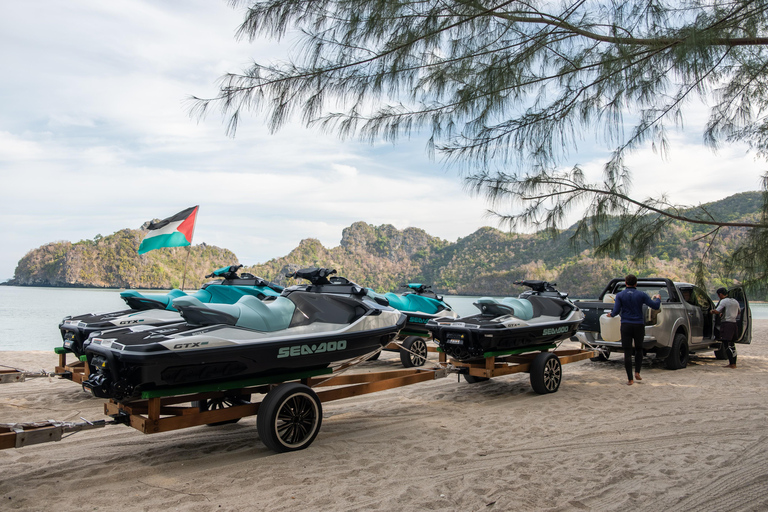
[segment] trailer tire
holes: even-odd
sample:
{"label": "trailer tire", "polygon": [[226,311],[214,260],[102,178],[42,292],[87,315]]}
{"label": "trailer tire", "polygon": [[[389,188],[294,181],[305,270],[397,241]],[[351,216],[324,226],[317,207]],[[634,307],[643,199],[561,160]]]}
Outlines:
{"label": "trailer tire", "polygon": [[472,384],[489,381],[491,379],[487,377],[472,376],[474,375],[467,374],[463,374],[464,379],[467,383]]}
{"label": "trailer tire", "polygon": [[408,336],[402,343],[402,348],[406,350],[400,350],[400,357],[402,365],[406,368],[423,366],[427,360],[428,351],[426,342],[422,337],[416,336]]}
{"label": "trailer tire", "polygon": [[[234,406],[250,403],[250,394],[242,394],[244,395],[230,396],[226,396],[221,398],[211,399],[205,399],[191,402],[192,407],[198,408],[200,412],[223,409]],[[236,419],[221,421],[207,424],[207,426],[218,426],[237,423],[241,418],[234,418]]]}
{"label": "trailer tire", "polygon": [[262,442],[271,450],[280,453],[290,451],[295,451],[307,448],[314,440],[318,433],[322,422],[322,405],[316,393],[307,386],[296,382],[280,384],[269,392],[261,403],[257,417],[257,429]]}
{"label": "trailer tire", "polygon": [[367,360],[370,361],[378,360],[381,354],[381,351],[377,351],[376,354],[368,358]]}
{"label": "trailer tire", "polygon": [[531,385],[534,391],[539,394],[545,394],[557,392],[562,379],[562,367],[558,357],[554,354],[550,352],[542,352],[535,357],[530,367],[530,379]]}
{"label": "trailer tire", "polygon": [[665,361],[666,368],[672,370],[684,369],[688,363],[689,350],[687,340],[687,336],[683,333],[677,333],[674,338],[672,346],[668,356]]}

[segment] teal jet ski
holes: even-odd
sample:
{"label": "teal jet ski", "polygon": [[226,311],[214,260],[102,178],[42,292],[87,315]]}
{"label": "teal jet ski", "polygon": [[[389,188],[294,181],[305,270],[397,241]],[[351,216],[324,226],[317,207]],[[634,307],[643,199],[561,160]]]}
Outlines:
{"label": "teal jet ski", "polygon": [[109,328],[145,325],[160,326],[184,321],[178,311],[173,305],[173,300],[183,297],[192,297],[201,303],[212,304],[233,304],[245,296],[252,296],[260,300],[271,300],[279,296],[283,287],[248,273],[236,274],[242,265],[221,267],[205,277],[216,279],[203,285],[200,289],[190,295],[177,288],[166,294],[145,294],[135,290],[127,290],[120,293],[121,298],[125,301],[129,309],[106,313],[89,313],[77,316],[66,316],[59,325],[64,348],[79,357],[83,354],[83,343],[91,333]]}
{"label": "teal jet ski", "polygon": [[430,331],[425,328],[429,320],[445,318],[454,319],[459,316],[444,299],[433,291],[430,286],[420,283],[409,283],[404,286],[408,289],[400,295],[392,292],[380,294],[368,289],[368,295],[381,303],[399,310],[406,314],[407,320],[405,327],[399,334],[397,339],[399,343],[396,349],[392,344],[387,350],[400,352],[401,361],[404,367],[423,366],[427,358],[428,348],[425,340],[431,337]]}

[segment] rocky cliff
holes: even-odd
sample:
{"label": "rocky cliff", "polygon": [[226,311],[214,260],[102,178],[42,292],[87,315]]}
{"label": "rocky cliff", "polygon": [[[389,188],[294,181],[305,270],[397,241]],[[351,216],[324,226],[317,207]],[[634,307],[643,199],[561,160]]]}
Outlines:
{"label": "rocky cliff", "polygon": [[[185,261],[188,252],[187,248],[170,248],[155,250],[140,256],[136,251],[146,231],[125,229],[105,237],[98,236],[92,240],[86,240],[75,243],[67,242],[50,243],[27,253],[19,262],[15,271],[15,278],[6,284],[25,286],[101,287],[167,289],[181,286]],[[205,282],[204,276],[217,268],[237,263],[237,258],[231,251],[204,244],[191,247],[187,262],[186,287],[198,287]]]}
{"label": "rocky cliff", "polygon": [[[684,281],[694,281],[693,262],[705,251],[704,242],[698,239],[708,228],[682,224],[672,225],[642,264],[633,264],[628,255],[622,258],[597,258],[590,248],[575,249],[568,240],[568,232],[555,239],[542,234],[516,234],[485,227],[452,243],[432,236],[418,228],[398,229],[391,225],[372,226],[364,222],[357,222],[344,229],[338,247],[326,248],[316,239],[304,239],[288,255],[242,269],[282,284],[290,284],[284,274],[302,267],[314,266],[334,268],[342,276],[380,291],[394,291],[407,282],[424,282],[442,293],[472,295],[512,295],[523,290],[513,282],[522,279],[543,279],[557,282],[559,288],[575,297],[595,297],[609,279],[632,272],[640,276],[661,275]],[[62,242],[52,243],[31,251],[19,262],[14,279],[10,284],[40,286],[69,286],[167,288],[179,286],[187,248],[157,250],[140,256],[136,252],[144,231],[125,229],[112,235],[74,243]],[[203,276],[216,268],[237,263],[236,255],[227,250],[202,244],[192,247],[188,262],[187,287],[196,287],[204,282]],[[755,192],[736,195],[706,206],[715,217],[730,220],[755,217],[761,203],[760,193]],[[746,233],[742,230],[731,230],[720,236],[720,253],[709,257],[708,286],[714,288],[733,284],[733,277],[722,266],[723,257],[740,243]]]}

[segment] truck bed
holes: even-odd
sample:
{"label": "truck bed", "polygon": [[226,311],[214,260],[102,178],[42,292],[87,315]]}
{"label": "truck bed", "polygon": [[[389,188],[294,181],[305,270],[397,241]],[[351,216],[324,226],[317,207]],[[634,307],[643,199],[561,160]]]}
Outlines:
{"label": "truck bed", "polygon": [[577,301],[573,303],[581,309],[585,316],[579,328],[580,331],[589,331],[600,332],[600,318],[603,314],[612,310],[615,304],[611,303],[607,303],[599,301]]}

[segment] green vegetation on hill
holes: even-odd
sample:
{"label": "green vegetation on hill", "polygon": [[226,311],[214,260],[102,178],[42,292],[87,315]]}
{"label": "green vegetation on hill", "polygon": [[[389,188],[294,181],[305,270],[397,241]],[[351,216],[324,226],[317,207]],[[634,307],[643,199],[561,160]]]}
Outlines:
{"label": "green vegetation on hill", "polygon": [[[144,288],[167,289],[181,286],[185,259],[187,258],[187,248],[168,248],[152,251],[140,256],[136,251],[146,231],[125,229],[108,236],[97,235],[93,240],[84,240],[76,243],[66,242],[54,242],[29,252],[19,262],[15,271],[15,277],[7,284],[27,286],[112,287],[123,288]],[[204,276],[217,268],[237,263],[237,258],[231,251],[203,244],[191,247],[187,263],[186,288],[198,287],[205,282]]]}
{"label": "green vegetation on hill", "polygon": [[[543,279],[557,282],[559,288],[574,297],[595,297],[609,279],[632,272],[640,276],[661,275],[679,281],[694,281],[694,262],[706,249],[704,242],[696,240],[707,228],[690,224],[672,224],[642,264],[634,264],[628,254],[621,258],[597,258],[591,248],[574,248],[570,243],[568,230],[555,240],[543,234],[507,233],[487,226],[453,243],[434,237],[417,228],[398,229],[390,225],[373,226],[363,222],[357,222],[343,230],[340,246],[328,249],[315,239],[304,239],[288,255],[242,269],[281,284],[291,284],[284,275],[299,268],[313,266],[335,268],[340,275],[381,292],[397,290],[405,282],[424,282],[441,293],[475,295],[512,295],[523,290],[513,282],[522,279]],[[75,286],[157,288],[179,287],[187,248],[162,249],[139,256],[136,252],[144,231],[125,229],[112,235],[74,243],[64,242],[52,243],[31,251],[18,264],[15,277],[9,284],[40,286]],[[237,263],[236,255],[227,250],[202,244],[193,247],[188,261],[187,288],[197,287],[204,282],[203,276],[216,268]],[[725,271],[723,261],[747,235],[745,230],[732,229],[722,235],[721,253],[710,254],[706,278],[709,289],[734,284],[734,276]],[[750,218],[758,213],[761,204],[760,192],[749,192],[735,195],[705,206],[716,217],[730,220]]]}
{"label": "green vegetation on hill", "polygon": [[[523,289],[513,282],[524,279],[542,279],[557,282],[559,288],[575,297],[596,297],[609,279],[634,273],[640,276],[662,275],[678,281],[694,282],[694,261],[707,250],[703,242],[696,240],[706,228],[696,225],[675,223],[665,232],[646,260],[637,265],[628,255],[618,258],[597,258],[591,248],[574,248],[569,240],[570,230],[554,239],[544,234],[530,234],[507,233],[487,226],[452,243],[431,236],[419,229],[410,228],[400,231],[390,225],[374,226],[359,222],[345,229],[339,247],[327,249],[316,239],[305,239],[288,255],[245,269],[255,274],[288,285],[284,275],[298,268],[310,266],[323,266],[337,269],[339,274],[378,291],[393,291],[406,282],[425,282],[442,293],[472,295],[507,295],[519,293]],[[744,238],[746,230],[733,229],[722,235],[722,252],[710,255],[707,279],[708,288],[733,285],[736,278],[724,270],[724,259]],[[740,219],[753,216],[759,211],[761,198],[757,191],[735,195],[705,206],[717,218]]]}

